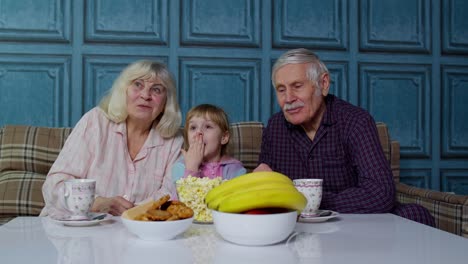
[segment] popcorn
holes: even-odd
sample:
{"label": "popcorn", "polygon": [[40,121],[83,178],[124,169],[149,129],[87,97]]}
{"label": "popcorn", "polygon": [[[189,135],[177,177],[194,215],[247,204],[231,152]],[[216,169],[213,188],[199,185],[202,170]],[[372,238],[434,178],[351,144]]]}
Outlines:
{"label": "popcorn", "polygon": [[207,206],[204,201],[206,194],[213,188],[221,184],[223,180],[220,176],[213,179],[207,178],[200,178],[189,176],[182,178],[176,181],[176,185],[179,198],[179,200],[183,202],[194,211],[194,220],[200,222],[212,222],[212,217],[211,210],[207,208]]}

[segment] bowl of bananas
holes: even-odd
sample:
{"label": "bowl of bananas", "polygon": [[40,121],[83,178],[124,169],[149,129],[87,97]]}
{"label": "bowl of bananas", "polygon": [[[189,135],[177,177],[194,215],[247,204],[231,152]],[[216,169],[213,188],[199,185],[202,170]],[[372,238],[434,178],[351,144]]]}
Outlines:
{"label": "bowl of bananas", "polygon": [[306,197],[294,187],[293,182],[286,176],[282,174],[274,172],[252,172],[224,182],[218,186],[209,191],[205,197],[205,202],[212,211],[213,221],[216,230],[225,240],[239,245],[260,246],[275,244],[285,240],[294,230],[297,220],[298,215],[305,207],[307,203]]}

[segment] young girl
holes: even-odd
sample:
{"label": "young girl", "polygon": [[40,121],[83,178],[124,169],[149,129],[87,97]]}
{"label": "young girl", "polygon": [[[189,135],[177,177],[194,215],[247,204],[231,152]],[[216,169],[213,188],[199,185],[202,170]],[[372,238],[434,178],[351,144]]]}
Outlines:
{"label": "young girl", "polygon": [[207,177],[211,179],[218,177],[225,179],[230,179],[246,173],[246,170],[240,161],[231,157],[226,154],[227,145],[230,139],[229,124],[228,118],[225,112],[220,108],[216,106],[208,104],[202,104],[191,109],[187,114],[184,130],[184,148],[182,151],[182,157],[172,166],[172,178],[174,182],[181,178],[190,176],[202,178]]}

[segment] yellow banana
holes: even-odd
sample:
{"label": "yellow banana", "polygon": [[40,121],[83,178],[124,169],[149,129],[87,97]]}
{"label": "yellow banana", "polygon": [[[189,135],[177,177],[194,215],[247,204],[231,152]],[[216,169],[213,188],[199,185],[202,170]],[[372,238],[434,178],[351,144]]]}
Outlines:
{"label": "yellow banana", "polygon": [[239,213],[253,209],[268,208],[284,208],[296,210],[299,214],[304,209],[307,203],[306,197],[296,189],[286,188],[276,188],[272,189],[267,189],[259,191],[249,191],[236,193],[236,195],[232,195],[223,200],[217,209],[222,212],[235,213]]}
{"label": "yellow banana", "polygon": [[250,191],[259,191],[267,189],[271,189],[282,188],[287,189],[289,188],[294,190],[296,189],[294,185],[284,181],[276,181],[276,178],[274,181],[270,180],[265,180],[254,185],[250,184],[244,188],[234,188],[236,189],[231,188],[219,194],[210,201],[206,206],[210,209],[217,210],[221,202],[225,199],[233,195],[236,195],[243,192]]}
{"label": "yellow banana", "polygon": [[209,191],[205,197],[205,203],[209,204],[209,203],[219,195],[225,195],[230,192],[239,189],[241,190],[253,185],[263,182],[274,181],[279,181],[287,183],[293,185],[292,180],[286,176],[280,173],[270,171],[268,172],[254,172],[245,174],[224,182],[218,186]]}

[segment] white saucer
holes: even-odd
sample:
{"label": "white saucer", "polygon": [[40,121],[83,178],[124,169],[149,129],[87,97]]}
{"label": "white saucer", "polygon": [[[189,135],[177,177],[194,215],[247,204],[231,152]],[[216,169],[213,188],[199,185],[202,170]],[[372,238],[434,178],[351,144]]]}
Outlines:
{"label": "white saucer", "polygon": [[[50,218],[53,222],[67,226],[73,226],[77,227],[84,226],[91,226],[96,225],[104,221],[106,221],[112,218],[112,215],[108,214],[103,218],[102,219],[88,220],[62,220],[51,218]],[[102,215],[102,213],[89,213],[89,216],[91,219],[97,216]]]}
{"label": "white saucer", "polygon": [[315,223],[324,222],[330,219],[332,219],[340,215],[338,214],[340,213],[333,211],[331,211],[332,214],[328,216],[306,217],[299,216],[298,221],[298,222],[307,223]]}

